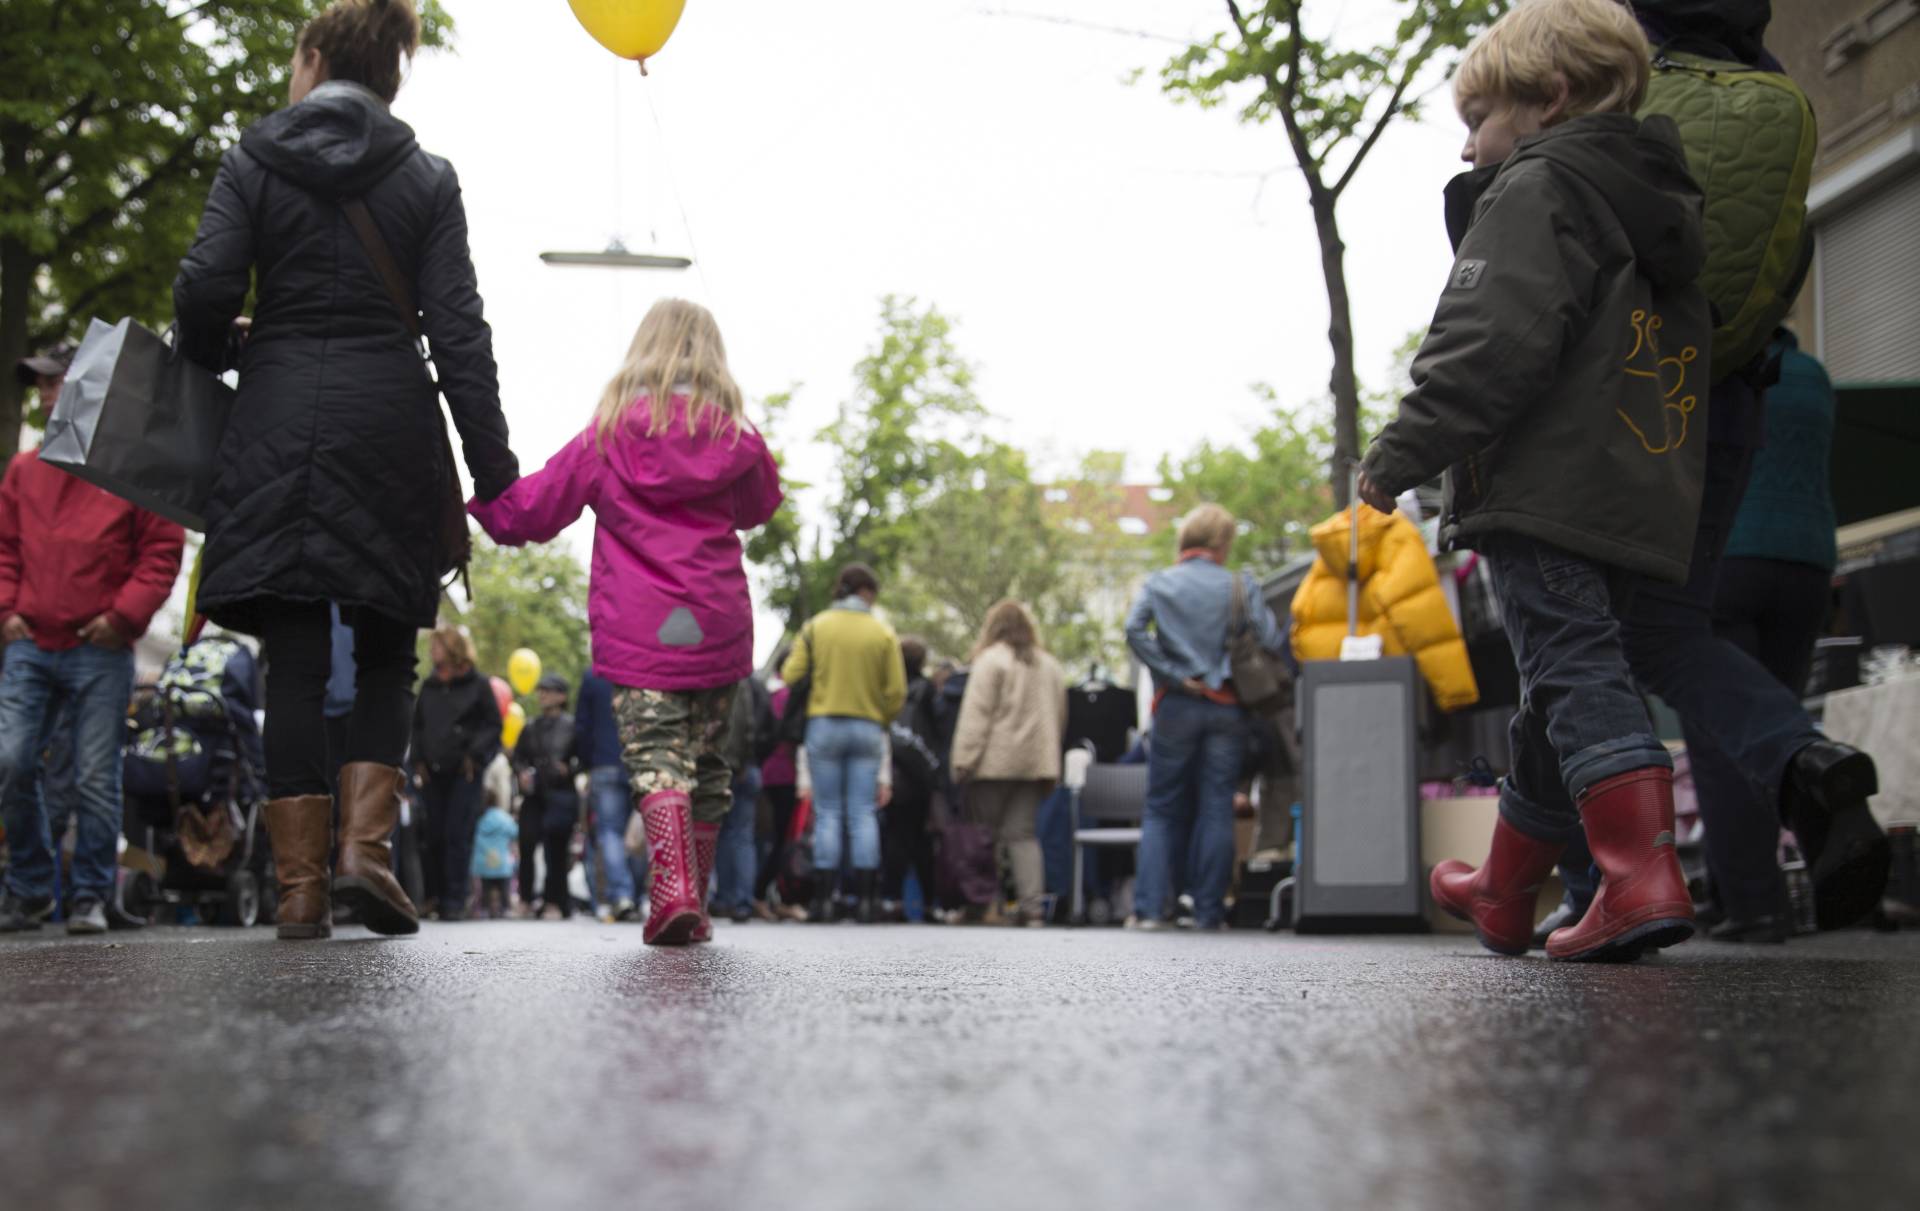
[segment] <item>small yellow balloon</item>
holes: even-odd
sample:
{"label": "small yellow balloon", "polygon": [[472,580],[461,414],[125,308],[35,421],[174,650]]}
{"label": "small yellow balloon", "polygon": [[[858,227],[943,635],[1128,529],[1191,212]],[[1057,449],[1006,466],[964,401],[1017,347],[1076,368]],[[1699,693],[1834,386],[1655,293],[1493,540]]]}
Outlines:
{"label": "small yellow balloon", "polygon": [[510,750],[515,747],[525,727],[527,720],[525,708],[516,701],[511,706],[503,720],[502,737],[503,746]]}
{"label": "small yellow balloon", "polygon": [[508,678],[516,693],[522,695],[532,694],[543,672],[542,662],[536,652],[522,647],[509,657]]}
{"label": "small yellow balloon", "polygon": [[574,15],[596,41],[621,58],[643,60],[659,52],[671,37],[684,10],[686,0],[569,0]]}

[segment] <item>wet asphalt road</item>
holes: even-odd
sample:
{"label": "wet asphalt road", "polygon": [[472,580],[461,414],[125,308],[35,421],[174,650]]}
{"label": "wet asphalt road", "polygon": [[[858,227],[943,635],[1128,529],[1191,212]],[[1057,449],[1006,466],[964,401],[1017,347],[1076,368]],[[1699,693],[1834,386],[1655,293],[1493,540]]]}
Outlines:
{"label": "wet asphalt road", "polygon": [[1920,936],[1834,935],[1767,950],[1694,943],[1631,969],[1496,959],[1461,938],[1388,940],[889,927],[724,926],[711,948],[649,952],[633,926],[511,922],[428,927],[417,939],[388,943],[350,929],[332,943],[276,944],[269,931],[159,930],[104,939],[0,941],[0,1206],[17,1209],[170,1208],[955,1208],[1516,1207],[1912,1207],[1920,1203]]}

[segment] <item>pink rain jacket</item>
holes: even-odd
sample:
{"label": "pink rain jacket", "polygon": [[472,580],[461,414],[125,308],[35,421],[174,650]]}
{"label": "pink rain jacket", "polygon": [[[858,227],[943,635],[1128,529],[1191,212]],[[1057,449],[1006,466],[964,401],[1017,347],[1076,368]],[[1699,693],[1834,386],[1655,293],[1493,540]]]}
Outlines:
{"label": "pink rain jacket", "polygon": [[468,510],[497,542],[510,546],[549,541],[591,507],[596,516],[589,599],[594,671],[619,687],[680,691],[715,688],[743,680],[752,670],[753,620],[739,531],[759,527],[771,519],[783,499],[776,465],[760,436],[749,426],[717,438],[687,432],[685,397],[676,397],[674,417],[666,433],[646,437],[647,407],[643,399],[602,453],[592,427],[556,454],[541,471],[519,480],[496,500],[470,502]]}

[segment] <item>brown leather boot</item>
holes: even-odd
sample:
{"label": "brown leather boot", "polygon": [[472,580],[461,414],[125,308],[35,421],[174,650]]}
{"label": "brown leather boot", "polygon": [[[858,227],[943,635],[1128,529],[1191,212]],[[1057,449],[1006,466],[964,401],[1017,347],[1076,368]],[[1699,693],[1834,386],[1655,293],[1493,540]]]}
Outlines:
{"label": "brown leather boot", "polygon": [[332,838],[332,799],[325,795],[287,798],[270,801],[265,810],[278,887],[277,936],[284,940],[324,939],[331,936],[331,904],[328,891],[327,865]]}
{"label": "brown leather boot", "polygon": [[353,908],[360,923],[373,932],[388,935],[415,934],[419,929],[418,913],[392,873],[390,839],[398,821],[405,773],[399,768],[364,762],[344,765],[340,774],[339,862],[332,885],[334,897]]}

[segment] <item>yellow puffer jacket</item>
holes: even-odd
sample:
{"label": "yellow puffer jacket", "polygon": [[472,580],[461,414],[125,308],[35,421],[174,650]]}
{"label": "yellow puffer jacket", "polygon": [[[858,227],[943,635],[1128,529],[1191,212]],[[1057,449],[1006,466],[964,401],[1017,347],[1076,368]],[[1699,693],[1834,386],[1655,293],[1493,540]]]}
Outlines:
{"label": "yellow puffer jacket", "polygon": [[[1441,709],[1451,711],[1473,705],[1479,697],[1465,645],[1439,584],[1436,569],[1417,526],[1400,514],[1385,515],[1363,504],[1360,508],[1358,635],[1381,635],[1385,655],[1413,654]],[[1309,531],[1319,557],[1292,601],[1294,651],[1301,661],[1338,659],[1347,628],[1347,573],[1350,545],[1350,512],[1342,511]]]}

